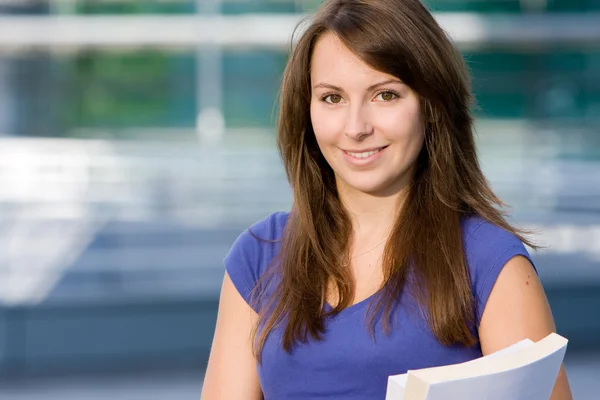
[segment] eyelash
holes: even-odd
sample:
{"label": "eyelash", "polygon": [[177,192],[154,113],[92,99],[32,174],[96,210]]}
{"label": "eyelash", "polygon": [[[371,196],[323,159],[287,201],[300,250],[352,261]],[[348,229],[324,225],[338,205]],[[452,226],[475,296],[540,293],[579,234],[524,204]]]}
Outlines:
{"label": "eyelash", "polygon": [[[400,97],[400,95],[394,90],[388,89],[384,89],[376,93],[375,97],[377,97],[384,93],[390,93],[394,95],[395,96],[394,100]],[[328,94],[324,94],[321,98],[321,102],[322,101],[328,104],[337,104],[335,103],[330,103],[326,101],[327,98],[334,95],[340,96],[336,93],[326,93]],[[393,101],[391,100],[387,100],[389,101],[383,101],[385,102]]]}

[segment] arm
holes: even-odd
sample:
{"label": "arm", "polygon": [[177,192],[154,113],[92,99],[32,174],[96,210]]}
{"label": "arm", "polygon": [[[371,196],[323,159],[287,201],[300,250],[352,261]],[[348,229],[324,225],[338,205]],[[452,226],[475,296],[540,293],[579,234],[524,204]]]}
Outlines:
{"label": "arm", "polygon": [[[483,354],[486,355],[511,345],[523,339],[528,338],[534,341],[540,340],[555,330],[553,317],[541,283],[532,265],[525,257],[517,256],[509,260],[500,273],[488,299],[481,320],[479,328],[479,335]],[[572,396],[564,367],[562,365],[550,400],[572,400]]]}
{"label": "arm", "polygon": [[258,317],[257,313],[249,306],[234,286],[229,276],[225,274],[221,291],[218,314],[215,332],[201,396],[201,400],[236,400],[240,399],[255,400],[263,399],[257,373],[256,362],[252,352],[251,332]]}

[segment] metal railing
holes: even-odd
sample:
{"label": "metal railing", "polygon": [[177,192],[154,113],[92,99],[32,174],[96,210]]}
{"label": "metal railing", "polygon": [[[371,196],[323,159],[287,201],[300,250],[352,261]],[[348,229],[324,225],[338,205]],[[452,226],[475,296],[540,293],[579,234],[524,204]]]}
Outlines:
{"label": "metal railing", "polygon": [[[255,47],[278,48],[288,48],[295,27],[310,15],[304,14],[246,14],[222,16],[183,15],[161,16],[154,15],[114,16],[0,16],[0,51],[22,51],[34,48],[71,49],[102,47],[121,48],[155,47],[182,48],[210,46],[241,48]],[[538,49],[543,47],[572,46],[579,47],[597,43],[600,39],[600,13],[491,15],[472,13],[437,13],[435,17],[460,48],[501,47]]]}

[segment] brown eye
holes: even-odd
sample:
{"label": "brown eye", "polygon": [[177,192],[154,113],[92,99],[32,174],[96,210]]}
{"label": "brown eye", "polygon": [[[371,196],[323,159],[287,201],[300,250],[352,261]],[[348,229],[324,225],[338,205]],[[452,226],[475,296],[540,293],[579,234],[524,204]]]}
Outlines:
{"label": "brown eye", "polygon": [[325,102],[332,104],[336,104],[340,103],[342,99],[340,95],[332,94],[330,95],[328,95],[324,98]]}
{"label": "brown eye", "polygon": [[391,101],[397,98],[399,96],[395,93],[390,91],[385,91],[378,94],[377,99],[379,99],[383,101]]}

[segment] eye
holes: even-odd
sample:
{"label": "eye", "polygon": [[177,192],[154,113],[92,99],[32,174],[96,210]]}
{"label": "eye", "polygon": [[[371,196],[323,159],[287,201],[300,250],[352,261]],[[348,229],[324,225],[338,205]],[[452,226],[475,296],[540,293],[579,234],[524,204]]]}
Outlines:
{"label": "eye", "polygon": [[387,90],[381,92],[377,95],[375,99],[381,101],[388,102],[393,100],[399,97],[398,94],[392,91]]}
{"label": "eye", "polygon": [[330,94],[323,97],[322,100],[329,104],[337,104],[341,102],[342,102],[342,98],[340,95],[334,94]]}

